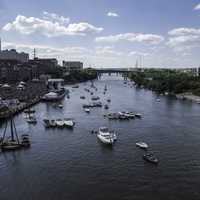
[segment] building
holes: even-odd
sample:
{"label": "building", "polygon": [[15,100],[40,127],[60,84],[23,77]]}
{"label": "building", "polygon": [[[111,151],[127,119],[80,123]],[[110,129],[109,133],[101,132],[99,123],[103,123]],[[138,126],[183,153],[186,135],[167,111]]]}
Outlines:
{"label": "building", "polygon": [[63,66],[66,70],[68,72],[81,71],[83,68],[83,63],[79,61],[63,61]]}
{"label": "building", "polygon": [[53,58],[34,58],[33,60],[29,60],[28,64],[29,63],[34,69],[35,70],[35,74],[37,74],[38,78],[40,75],[47,74],[53,74],[57,73],[58,69],[58,63],[57,59]]}
{"label": "building", "polygon": [[28,65],[26,63],[22,63],[16,60],[0,60],[0,82],[4,82],[13,83],[19,81],[26,81],[32,79],[33,75],[32,74],[32,68]]}
{"label": "building", "polygon": [[24,63],[28,62],[29,58],[29,54],[22,52],[20,53],[15,50],[16,49],[6,50],[2,50],[1,47],[1,38],[0,40],[0,60],[16,60],[22,63]]}

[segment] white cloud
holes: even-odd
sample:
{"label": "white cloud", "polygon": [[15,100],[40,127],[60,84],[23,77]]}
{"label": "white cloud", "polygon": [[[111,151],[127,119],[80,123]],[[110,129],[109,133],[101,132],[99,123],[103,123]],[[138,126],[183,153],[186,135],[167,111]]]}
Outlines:
{"label": "white cloud", "polygon": [[113,56],[119,56],[123,54],[122,52],[114,50],[115,49],[111,46],[100,46],[96,47],[96,49],[95,53],[98,55]]}
{"label": "white cloud", "polygon": [[198,4],[194,7],[194,10],[200,10],[200,3]]}
{"label": "white cloud", "polygon": [[183,28],[177,28],[170,31],[167,33],[171,36],[178,36],[193,35],[197,35],[195,34],[199,35],[200,33],[200,29],[191,28],[187,28],[181,27]]}
{"label": "white cloud", "polygon": [[190,50],[195,47],[200,46],[200,29],[190,28],[177,28],[168,32],[169,36],[170,36],[168,42],[167,40],[167,45],[173,48],[178,51],[181,51]]}
{"label": "white cloud", "polygon": [[119,15],[117,13],[113,12],[109,12],[108,11],[107,16],[112,17],[119,17]]}
{"label": "white cloud", "polygon": [[148,56],[151,54],[147,53],[134,51],[132,51],[128,53],[128,56]]}
{"label": "white cloud", "polygon": [[67,18],[63,16],[59,16],[59,15],[54,13],[50,13],[46,11],[43,11],[43,19],[48,20],[55,22],[57,22],[61,24],[68,24],[70,22],[70,18]]}
{"label": "white cloud", "polygon": [[30,56],[35,48],[39,58],[41,55],[41,57],[45,56],[46,57],[50,57],[52,56],[59,57],[63,58],[67,56],[67,57],[84,54],[90,54],[92,51],[84,47],[78,46],[70,46],[61,48],[44,45],[23,44],[20,44],[14,43],[5,42],[1,45],[5,48],[3,49],[11,49],[13,48],[19,50],[17,51],[22,51],[30,53]]}
{"label": "white cloud", "polygon": [[28,35],[31,34],[35,33],[39,33],[48,37],[52,37],[68,35],[79,35],[84,36],[88,34],[97,33],[101,32],[104,28],[96,27],[86,22],[74,23],[72,23],[67,26],[65,26],[57,22],[55,22],[38,18],[32,17],[28,17],[20,15],[18,15],[14,21],[7,24],[3,27],[4,32],[5,31],[16,31],[22,34]]}
{"label": "white cloud", "polygon": [[158,44],[163,41],[164,41],[164,37],[159,35],[151,34],[133,33],[125,33],[123,34],[112,35],[101,37],[96,37],[95,41],[98,42],[108,42],[112,43],[121,41],[138,42],[143,42],[149,44]]}

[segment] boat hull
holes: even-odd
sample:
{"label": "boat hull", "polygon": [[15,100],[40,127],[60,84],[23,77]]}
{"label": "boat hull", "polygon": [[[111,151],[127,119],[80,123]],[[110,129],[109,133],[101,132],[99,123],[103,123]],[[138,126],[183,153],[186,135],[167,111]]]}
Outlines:
{"label": "boat hull", "polygon": [[113,139],[107,139],[103,137],[99,134],[97,134],[97,138],[103,143],[109,145],[113,145],[114,141]]}

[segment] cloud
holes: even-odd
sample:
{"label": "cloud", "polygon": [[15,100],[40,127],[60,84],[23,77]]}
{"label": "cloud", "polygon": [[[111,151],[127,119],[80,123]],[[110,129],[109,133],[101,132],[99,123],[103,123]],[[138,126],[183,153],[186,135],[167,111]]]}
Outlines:
{"label": "cloud", "polygon": [[128,53],[128,56],[149,56],[151,54],[147,53],[141,52],[132,51]]}
{"label": "cloud", "polygon": [[117,13],[113,12],[109,12],[108,11],[107,16],[112,17],[119,17],[119,15]]}
{"label": "cloud", "polygon": [[37,52],[39,57],[42,56],[49,57],[53,56],[57,57],[61,57],[64,58],[67,54],[67,56],[71,56],[85,54],[90,54],[92,51],[84,47],[78,46],[70,46],[61,48],[44,45],[23,44],[20,44],[14,43],[5,42],[1,45],[5,48],[3,49],[17,49],[18,51],[22,51],[27,52],[31,54],[33,51],[33,49],[36,49],[36,53]]}
{"label": "cloud", "polygon": [[62,17],[64,16],[59,16],[59,15],[54,13],[50,13],[46,11],[43,11],[43,19],[48,20],[55,22],[58,22],[60,24],[68,24],[70,22],[70,18]]}
{"label": "cloud", "polygon": [[200,46],[200,29],[191,28],[187,28],[181,27],[183,28],[177,28],[172,30],[168,32],[169,36],[170,36],[167,42],[167,45],[175,49],[176,50],[181,51],[190,50],[195,47]]}
{"label": "cloud", "polygon": [[200,10],[200,3],[198,4],[194,7],[194,10]]}
{"label": "cloud", "polygon": [[32,17],[28,17],[20,15],[18,15],[14,21],[6,24],[3,28],[4,31],[16,31],[22,34],[29,35],[35,33],[39,33],[45,36],[49,37],[53,37],[69,35],[79,35],[84,36],[88,34],[99,33],[103,30],[103,28],[97,27],[94,26],[86,22],[74,23],[72,23],[67,26],[65,26],[59,23],[60,22],[55,22],[38,18]]}
{"label": "cloud", "polygon": [[121,41],[138,42],[143,42],[149,44],[158,44],[163,41],[164,41],[164,37],[159,35],[151,34],[133,33],[125,33],[123,34],[112,35],[101,37],[96,37],[95,40],[97,42],[108,42],[112,43]]}
{"label": "cloud", "polygon": [[113,47],[109,46],[105,46],[101,47],[103,46],[98,46],[97,48],[96,46],[96,51],[94,52],[98,55],[111,56],[119,56],[123,54],[123,53],[119,51],[115,51]]}

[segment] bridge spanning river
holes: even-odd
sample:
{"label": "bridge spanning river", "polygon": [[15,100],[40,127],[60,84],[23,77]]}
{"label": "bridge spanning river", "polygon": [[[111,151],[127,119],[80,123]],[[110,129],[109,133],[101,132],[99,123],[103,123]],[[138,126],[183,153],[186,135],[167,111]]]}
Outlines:
{"label": "bridge spanning river", "polygon": [[110,75],[114,73],[118,75],[119,74],[123,76],[125,80],[126,80],[129,74],[130,73],[134,72],[138,72],[140,70],[137,68],[97,68],[94,70],[96,70],[98,74],[98,78],[99,78],[103,75],[101,74],[108,74]]}

